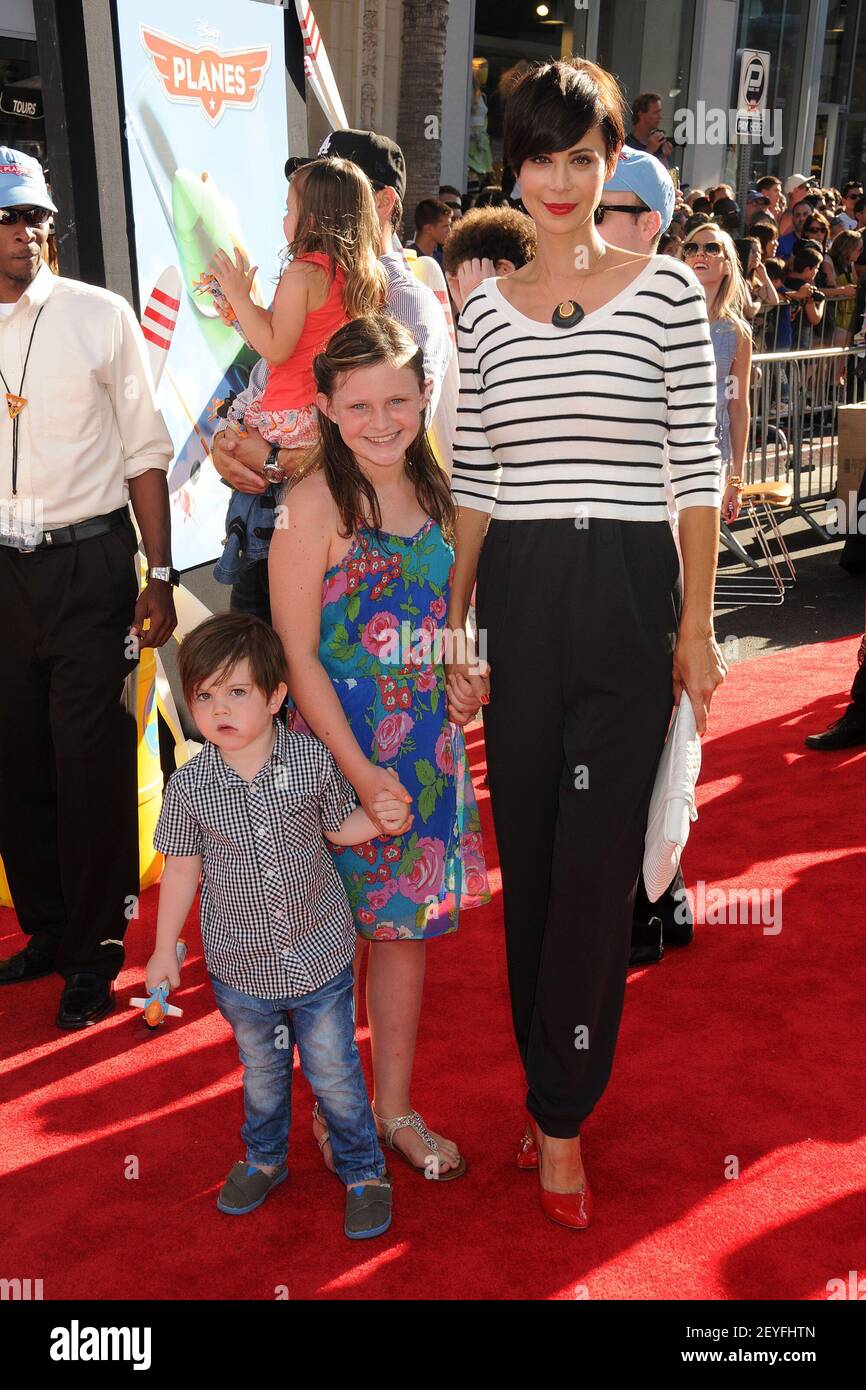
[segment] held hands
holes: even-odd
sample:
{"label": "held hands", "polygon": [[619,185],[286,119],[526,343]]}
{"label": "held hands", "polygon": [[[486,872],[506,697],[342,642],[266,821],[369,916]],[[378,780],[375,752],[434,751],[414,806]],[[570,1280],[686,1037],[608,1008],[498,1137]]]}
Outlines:
{"label": "held hands", "polygon": [[146,989],[149,994],[167,979],[172,990],[180,986],[180,975],[176,949],[161,949],[157,948],[149,960],[146,967]]}
{"label": "held hands", "polygon": [[675,704],[679,704],[684,689],[690,698],[695,716],[697,731],[701,736],[706,732],[710,706],[714,691],[726,677],[728,669],[712,632],[691,630],[686,627],[681,627],[673,658],[673,683]]}
{"label": "held hands", "polygon": [[475,719],[481,706],[489,702],[490,681],[489,676],[490,669],[488,663],[479,661],[475,663],[446,663],[446,690],[449,718],[453,723],[463,726]]}
{"label": "held hands", "polygon": [[242,297],[251,297],[254,279],[258,267],[250,267],[239,247],[234,247],[234,261],[224,251],[218,250],[214,255],[209,267],[210,271],[217,280],[224,294],[234,308]]}
{"label": "held hands", "polygon": [[364,777],[364,787],[356,787],[364,810],[370,818],[379,828],[379,832],[386,835],[397,835],[405,833],[411,826],[414,818],[409,810],[412,798],[401,784],[395,770],[370,763],[370,772]]}
{"label": "held hands", "polygon": [[488,663],[477,656],[474,636],[468,627],[464,629],[453,628],[449,630],[444,666],[446,674],[446,689],[449,719],[456,724],[464,725],[470,722],[477,716],[480,706],[489,702],[490,688],[490,668]]}

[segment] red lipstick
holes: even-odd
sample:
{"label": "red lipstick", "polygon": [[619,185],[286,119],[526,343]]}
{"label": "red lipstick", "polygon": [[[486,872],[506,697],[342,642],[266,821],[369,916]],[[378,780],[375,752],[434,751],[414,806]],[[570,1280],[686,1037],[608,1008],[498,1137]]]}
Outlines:
{"label": "red lipstick", "polygon": [[555,215],[565,215],[573,211],[577,205],[573,203],[549,203],[545,202],[543,205],[545,209]]}

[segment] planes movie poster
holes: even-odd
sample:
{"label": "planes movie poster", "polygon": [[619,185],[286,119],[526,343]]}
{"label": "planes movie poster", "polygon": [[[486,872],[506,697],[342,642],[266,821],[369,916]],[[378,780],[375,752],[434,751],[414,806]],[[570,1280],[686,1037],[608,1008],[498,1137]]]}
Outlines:
{"label": "planes movie poster", "polygon": [[210,440],[223,423],[218,413],[230,397],[246,387],[255,356],[221,314],[212,296],[195,289],[216,249],[238,246],[258,270],[253,291],[258,303],[270,305],[280,270],[286,190],[283,168],[288,155],[283,9],[254,0],[116,0],[135,242],[135,258],[142,323],[158,385],[159,402],[176,449],[169,477],[174,565],[183,570],[214,560],[221,551],[228,494],[210,459]]}

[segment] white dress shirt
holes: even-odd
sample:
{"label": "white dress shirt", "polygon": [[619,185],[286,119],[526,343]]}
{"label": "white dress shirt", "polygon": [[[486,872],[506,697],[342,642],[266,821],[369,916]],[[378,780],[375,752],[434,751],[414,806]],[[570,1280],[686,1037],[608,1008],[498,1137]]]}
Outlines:
{"label": "white dress shirt", "polygon": [[[7,389],[28,401],[19,416],[17,498],[35,508],[46,530],[72,524],[117,510],[129,501],[128,480],[154,468],[167,472],[175,450],[156,402],[146,345],[132,310],[123,298],[102,288],[56,276],[44,264],[8,316],[0,316],[0,366],[9,387],[0,386],[0,506],[12,496],[13,423],[3,398]],[[35,330],[23,387],[18,388],[37,312],[44,305]]]}

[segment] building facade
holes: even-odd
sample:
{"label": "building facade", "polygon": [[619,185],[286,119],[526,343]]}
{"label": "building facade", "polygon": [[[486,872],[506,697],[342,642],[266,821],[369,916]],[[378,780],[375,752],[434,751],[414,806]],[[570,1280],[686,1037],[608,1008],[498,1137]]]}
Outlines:
{"label": "building facade", "polygon": [[[693,186],[736,180],[738,172],[751,183],[762,174],[812,173],[831,185],[866,173],[866,0],[540,0],[314,0],[315,15],[350,125],[378,130],[403,144],[409,172],[407,232],[414,203],[447,182],[462,190],[501,179],[503,91],[527,62],[575,54],[600,62],[616,75],[629,102],[641,91],[656,91],[662,98],[664,127],[675,139],[674,161],[681,183]],[[57,234],[62,269],[131,294],[125,208],[115,192],[123,185],[122,137],[111,33],[112,0],[2,0],[0,7],[0,140],[36,155],[46,164],[64,213]],[[738,146],[708,118],[736,107],[740,51],[749,47],[770,52],[769,131],[763,144]],[[293,72],[286,81],[289,146],[299,154],[317,150],[330,126],[304,79],[299,31]],[[291,15],[295,0],[282,0]]]}

